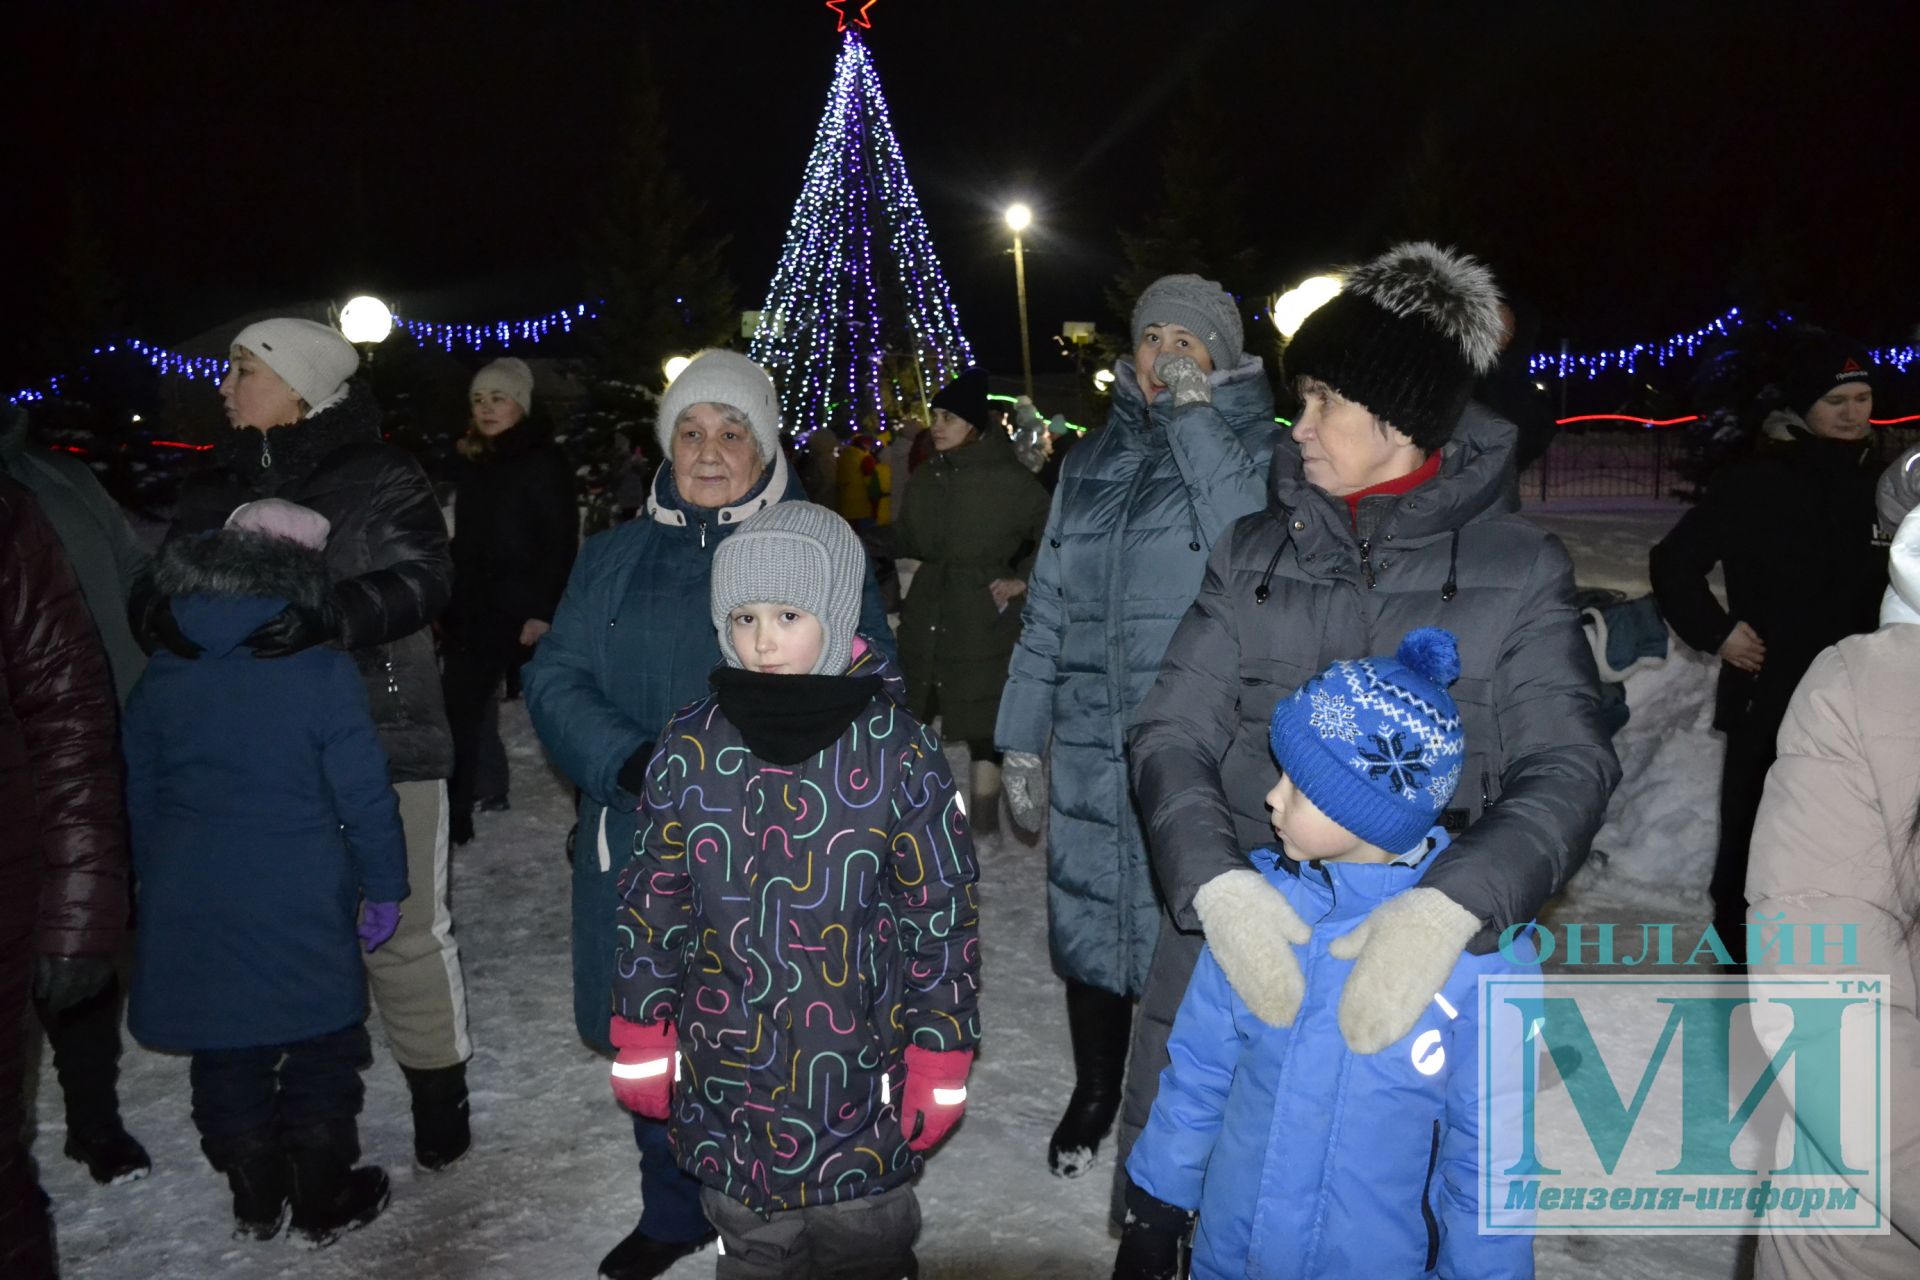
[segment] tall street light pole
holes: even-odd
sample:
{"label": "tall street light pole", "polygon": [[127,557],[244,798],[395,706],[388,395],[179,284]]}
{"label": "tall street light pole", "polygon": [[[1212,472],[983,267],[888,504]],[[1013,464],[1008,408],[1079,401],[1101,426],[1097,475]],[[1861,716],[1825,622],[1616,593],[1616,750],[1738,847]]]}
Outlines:
{"label": "tall street light pole", "polygon": [[1026,287],[1025,283],[1023,245],[1021,234],[1032,222],[1032,211],[1025,203],[1016,203],[1005,211],[1006,222],[1013,233],[1013,252],[1015,261],[1025,395],[1031,400],[1034,393]]}

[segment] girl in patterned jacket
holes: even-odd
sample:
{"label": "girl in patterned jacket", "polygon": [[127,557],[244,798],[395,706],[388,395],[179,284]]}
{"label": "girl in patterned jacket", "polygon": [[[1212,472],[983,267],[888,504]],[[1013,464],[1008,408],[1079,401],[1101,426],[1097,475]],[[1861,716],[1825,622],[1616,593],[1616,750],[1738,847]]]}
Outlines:
{"label": "girl in patterned jacket", "polygon": [[711,675],[712,692],[672,718],[649,765],[635,856],[621,875],[611,1041],[619,1048],[613,1090],[631,1110],[668,1120],[680,1165],[703,1183],[702,1205],[722,1239],[721,1280],[812,1275],[893,1280],[918,1273],[912,1250],[920,1216],[910,1183],[923,1157],[960,1119],[977,1032],[976,868],[965,810],[936,737],[907,712],[902,683],[881,654],[855,638],[865,556],[850,526],[824,507],[788,501],[751,517],[715,552],[710,607],[726,663]]}

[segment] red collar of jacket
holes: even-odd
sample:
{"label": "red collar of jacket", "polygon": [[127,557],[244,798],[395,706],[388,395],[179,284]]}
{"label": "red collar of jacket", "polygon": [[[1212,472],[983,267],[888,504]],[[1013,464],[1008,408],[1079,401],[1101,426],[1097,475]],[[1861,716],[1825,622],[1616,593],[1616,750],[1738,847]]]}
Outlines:
{"label": "red collar of jacket", "polygon": [[1357,529],[1358,505],[1364,498],[1387,495],[1404,495],[1435,477],[1439,470],[1443,458],[1438,450],[1428,456],[1425,462],[1413,471],[1404,475],[1349,494],[1344,497],[1353,527]]}

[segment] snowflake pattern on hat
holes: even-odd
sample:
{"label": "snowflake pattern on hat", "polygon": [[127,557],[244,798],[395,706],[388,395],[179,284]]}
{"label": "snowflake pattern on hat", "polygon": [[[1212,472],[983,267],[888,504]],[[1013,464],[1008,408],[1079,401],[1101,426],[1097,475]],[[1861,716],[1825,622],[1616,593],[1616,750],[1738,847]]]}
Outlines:
{"label": "snowflake pattern on hat", "polygon": [[1309,717],[1310,726],[1324,738],[1331,738],[1350,743],[1356,740],[1360,733],[1352,708],[1344,698],[1321,689],[1313,689],[1311,696],[1312,710]]}
{"label": "snowflake pattern on hat", "polygon": [[1365,772],[1370,779],[1385,779],[1389,786],[1409,800],[1418,799],[1421,787],[1421,776],[1432,772],[1425,745],[1418,742],[1407,744],[1403,732],[1394,731],[1384,736],[1377,734],[1368,735],[1374,749],[1361,748],[1352,763]]}
{"label": "snowflake pattern on hat", "polygon": [[1445,806],[1451,799],[1458,785],[1461,769],[1457,765],[1444,774],[1437,774],[1431,778],[1427,785],[1426,789],[1434,804],[1438,806]]}

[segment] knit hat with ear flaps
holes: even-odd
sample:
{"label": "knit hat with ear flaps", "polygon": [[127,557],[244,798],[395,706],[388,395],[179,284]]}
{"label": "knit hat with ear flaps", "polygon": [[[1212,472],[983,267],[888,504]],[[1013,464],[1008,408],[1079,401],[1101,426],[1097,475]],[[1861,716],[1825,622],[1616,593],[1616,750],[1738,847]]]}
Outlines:
{"label": "knit hat with ear flaps", "polygon": [[345,389],[346,382],[358,368],[359,354],[335,328],[317,322],[293,318],[273,318],[248,325],[234,338],[232,346],[245,349],[271,368],[314,413],[337,398]]}
{"label": "knit hat with ear flaps", "polygon": [[780,449],[780,406],[774,383],[762,367],[744,355],[720,349],[710,349],[697,354],[661,396],[656,423],[657,437],[666,456],[672,458],[672,430],[680,414],[697,403],[714,403],[732,407],[745,415],[763,460],[771,461]]}
{"label": "knit hat with ear flaps", "polygon": [[1415,848],[1447,806],[1459,781],[1465,741],[1459,710],[1447,690],[1460,671],[1456,636],[1442,628],[1428,627],[1409,632],[1394,656],[1335,662],[1277,705],[1270,724],[1270,745],[1277,763],[1294,784],[1328,817],[1363,840],[1396,856]]}
{"label": "knit hat with ear flaps", "polygon": [[518,404],[523,413],[530,412],[534,378],[530,367],[522,360],[512,357],[503,357],[483,366],[470,381],[469,396],[482,391],[498,392]]}
{"label": "knit hat with ear flaps", "polygon": [[1471,256],[1424,241],[1399,244],[1374,260],[1342,272],[1342,291],[1307,317],[1283,351],[1287,379],[1316,378],[1405,434],[1415,446],[1430,454],[1449,440],[1469,397],[1474,379],[1494,366],[1505,327],[1499,310],[1501,299],[1491,271]]}
{"label": "knit hat with ear flaps", "polygon": [[743,603],[763,602],[789,605],[818,617],[825,640],[812,674],[841,675],[851,663],[866,567],[866,552],[849,524],[836,513],[808,502],[778,502],[743,521],[713,554],[709,611],[727,664],[734,667],[745,666],[733,644],[728,615]]}
{"label": "knit hat with ear flaps", "polygon": [[1163,277],[1147,287],[1136,303],[1131,320],[1132,344],[1137,351],[1149,326],[1159,324],[1177,324],[1200,337],[1217,372],[1236,368],[1243,356],[1243,327],[1236,301],[1217,283],[1189,273]]}

